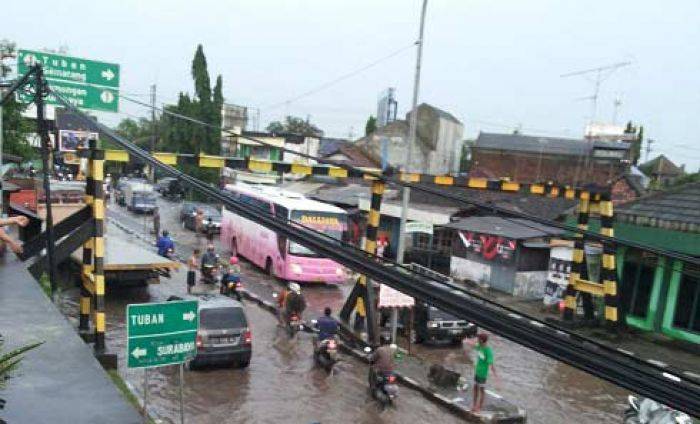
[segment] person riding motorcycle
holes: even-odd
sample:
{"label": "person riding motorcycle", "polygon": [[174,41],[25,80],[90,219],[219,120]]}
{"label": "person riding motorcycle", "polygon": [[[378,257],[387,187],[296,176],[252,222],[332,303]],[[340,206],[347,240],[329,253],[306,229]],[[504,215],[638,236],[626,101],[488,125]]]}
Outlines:
{"label": "person riding motorcycle", "polygon": [[370,387],[374,387],[378,375],[385,376],[393,373],[395,365],[394,360],[394,356],[396,349],[396,345],[390,344],[389,340],[383,337],[381,340],[382,345],[377,348],[370,359],[372,366],[370,370]]}
{"label": "person riding motorcycle", "polygon": [[222,293],[227,293],[231,295],[235,296],[238,301],[242,301],[241,296],[237,289],[240,282],[240,274],[241,272],[240,267],[238,264],[238,259],[236,256],[232,256],[229,262],[229,266],[226,271],[221,280],[221,289]]}
{"label": "person riding motorcycle", "polygon": [[300,284],[291,282],[288,286],[290,292],[285,297],[284,303],[285,315],[285,324],[288,324],[292,315],[297,315],[297,317],[301,318],[302,314],[306,307],[306,303],[301,291]]}
{"label": "person riding motorcycle", "polygon": [[324,310],[324,315],[318,318],[315,325],[319,331],[317,336],[314,340],[314,348],[316,349],[320,343],[328,339],[332,338],[336,336],[338,331],[338,324],[336,320],[331,316],[331,312],[332,312],[330,307],[326,307]]}
{"label": "person riding motorcycle", "polygon": [[209,244],[205,253],[202,257],[201,262],[201,268],[202,276],[206,278],[213,278],[215,272],[219,265],[219,256],[215,253],[215,249],[213,245]]}
{"label": "person riding motorcycle", "polygon": [[157,240],[158,255],[162,256],[167,258],[169,251],[174,252],[174,248],[175,246],[173,240],[171,239],[167,230],[164,230],[161,237]]}

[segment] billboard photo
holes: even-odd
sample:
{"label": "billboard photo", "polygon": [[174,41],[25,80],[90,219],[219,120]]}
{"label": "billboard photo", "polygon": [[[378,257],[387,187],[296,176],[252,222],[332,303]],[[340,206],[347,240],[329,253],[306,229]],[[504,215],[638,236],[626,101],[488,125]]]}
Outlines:
{"label": "billboard photo", "polygon": [[59,151],[66,152],[75,152],[79,146],[87,148],[88,146],[88,140],[92,138],[97,139],[99,133],[86,131],[68,130],[59,130]]}

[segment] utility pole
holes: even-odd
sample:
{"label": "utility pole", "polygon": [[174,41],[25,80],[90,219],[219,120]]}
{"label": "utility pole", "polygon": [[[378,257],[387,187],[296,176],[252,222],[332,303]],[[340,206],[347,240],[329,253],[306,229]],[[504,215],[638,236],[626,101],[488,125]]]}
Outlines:
{"label": "utility pole", "polygon": [[[156,84],[152,84],[150,87],[151,109],[152,132],[151,137],[150,144],[149,153],[153,154],[155,150],[157,135],[157,128],[155,112],[156,104]],[[155,183],[155,170],[152,164],[149,168],[149,179],[151,183]]]}
{"label": "utility pole", "polygon": [[652,149],[651,145],[656,141],[648,137],[647,141],[647,145],[645,151],[645,162],[648,162],[649,159],[649,155]]}
{"label": "utility pole", "polygon": [[[417,49],[417,55],[414,82],[411,115],[409,130],[409,142],[404,172],[409,173],[413,171],[411,166],[413,150],[413,146],[415,143],[417,127],[417,116],[418,112],[417,107],[419,91],[424,33],[425,18],[428,0],[423,0],[421,14],[418,40],[416,41]],[[402,264],[404,260],[405,244],[405,232],[410,196],[410,188],[405,186],[402,188],[402,204],[398,243],[396,250],[396,259],[398,263]],[[398,316],[398,309],[393,307],[391,316],[392,334],[392,343],[396,343],[396,335]]]}
{"label": "utility pole", "polygon": [[45,118],[45,106],[44,97],[46,89],[46,82],[43,75],[43,69],[40,65],[36,65],[36,85],[35,102],[37,110],[37,118],[38,132],[40,137],[43,168],[43,186],[45,199],[46,215],[45,219],[46,231],[46,247],[49,270],[49,276],[52,301],[56,301],[57,286],[55,256],[55,240],[53,232],[53,221],[50,182],[50,176],[52,169],[49,158],[51,149],[49,136]]}
{"label": "utility pole", "polygon": [[[412,172],[411,165],[413,150],[413,145],[415,144],[417,121],[417,107],[419,90],[423,41],[424,25],[427,6],[427,0],[423,0],[420,22],[419,37],[416,43],[417,47],[417,58],[415,72],[411,117],[409,129],[409,141],[404,172],[408,173]],[[400,225],[398,243],[396,251],[397,262],[402,263],[405,249],[405,243],[404,234],[406,226],[410,195],[410,188],[404,187],[402,190],[402,205]]]}

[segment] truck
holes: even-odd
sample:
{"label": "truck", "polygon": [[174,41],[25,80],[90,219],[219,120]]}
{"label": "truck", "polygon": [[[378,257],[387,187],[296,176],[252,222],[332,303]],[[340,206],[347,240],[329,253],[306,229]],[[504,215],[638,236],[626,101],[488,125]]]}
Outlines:
{"label": "truck", "polygon": [[135,181],[130,181],[124,186],[123,195],[124,203],[128,210],[138,213],[152,214],[156,207],[156,199],[153,187],[152,185],[146,183]]}

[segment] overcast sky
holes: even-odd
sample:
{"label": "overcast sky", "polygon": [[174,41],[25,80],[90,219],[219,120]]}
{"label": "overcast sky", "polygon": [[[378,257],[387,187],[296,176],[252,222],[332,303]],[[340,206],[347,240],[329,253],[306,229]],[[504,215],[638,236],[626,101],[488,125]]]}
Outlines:
{"label": "overcast sky", "polygon": [[[157,83],[159,101],[172,101],[180,90],[192,91],[190,64],[197,44],[203,43],[211,75],[223,74],[225,102],[260,108],[262,126],[287,114],[309,117],[330,136],[345,137],[362,132],[368,115],[376,113],[377,94],[386,87],[396,87],[401,117],[410,107],[416,51],[409,47],[417,37],[421,0],[344,0],[134,1],[64,1],[28,2],[8,1],[4,3],[0,38],[7,38],[28,49],[67,47],[72,55],[121,64],[121,90],[146,101],[150,83]],[[560,74],[630,60],[634,64],[612,73],[601,87],[597,120],[612,121],[615,97],[622,100],[617,120],[644,124],[646,136],[656,140],[652,155],[663,153],[694,171],[700,166],[700,24],[700,0],[649,1],[611,0],[429,0],[420,99],[450,112],[463,121],[470,138],[482,131],[507,132],[519,124],[525,134],[581,137],[584,125],[591,117],[591,102],[579,99],[593,94],[593,82],[585,77],[560,78]],[[287,101],[403,49],[401,52],[349,78],[295,101]],[[144,115],[146,110],[122,100],[119,114],[99,115],[111,124],[128,115]]]}

